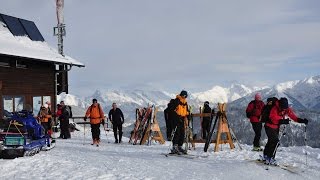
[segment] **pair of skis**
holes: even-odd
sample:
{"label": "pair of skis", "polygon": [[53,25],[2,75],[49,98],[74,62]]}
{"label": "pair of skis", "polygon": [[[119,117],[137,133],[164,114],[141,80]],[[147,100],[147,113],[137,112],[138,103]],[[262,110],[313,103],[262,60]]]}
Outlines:
{"label": "pair of skis", "polygon": [[[207,151],[212,140],[216,124],[219,117],[217,114],[212,128],[210,131],[209,135],[207,137],[204,148],[204,152],[208,152]],[[212,118],[210,121],[210,127],[212,124]]]}
{"label": "pair of skis", "polygon": [[199,155],[187,154],[183,154],[167,153],[161,153],[161,155],[164,155],[166,157],[179,157],[189,159],[202,158],[206,158],[209,156],[205,155]]}
{"label": "pair of skis", "polygon": [[[219,104],[219,110],[217,114],[212,128],[206,140],[204,148],[204,152],[207,152],[208,149],[210,144],[211,144],[214,132],[217,122],[220,117],[227,119],[225,112],[221,112],[221,111],[225,111],[225,106],[226,108],[225,104],[221,104],[220,106]],[[229,123],[227,124],[230,131],[231,136],[233,140],[234,141],[236,142],[240,149],[241,151],[242,149],[242,148],[232,129],[229,125]],[[212,119],[210,122],[210,128],[212,124]]]}
{"label": "pair of skis", "polygon": [[255,159],[257,160],[249,160],[249,162],[253,162],[259,165],[259,166],[263,166],[265,170],[270,170],[274,168],[279,168],[283,170],[287,171],[294,174],[298,174],[299,172],[297,168],[298,167],[292,167],[294,166],[280,164],[272,165],[268,165],[264,163],[265,162],[259,159]]}
{"label": "pair of skis", "polygon": [[[133,144],[137,144],[137,143],[140,137],[140,146],[143,142],[141,141],[143,137],[144,137],[147,132],[148,126],[153,123],[153,118],[155,109],[154,105],[152,106],[147,108],[147,109],[144,115],[142,120],[140,121],[138,125],[135,129],[136,132],[132,132],[134,133]],[[151,143],[151,138],[150,140],[151,135],[150,133],[150,136],[148,140],[149,141],[148,144]]]}

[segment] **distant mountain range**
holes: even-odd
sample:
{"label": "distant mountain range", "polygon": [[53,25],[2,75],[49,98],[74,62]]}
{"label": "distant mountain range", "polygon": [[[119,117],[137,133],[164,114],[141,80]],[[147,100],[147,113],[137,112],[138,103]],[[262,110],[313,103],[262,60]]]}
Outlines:
{"label": "distant mountain range", "polygon": [[[290,81],[277,84],[271,87],[251,87],[241,84],[233,84],[229,87],[215,86],[209,90],[195,93],[190,93],[190,97],[188,99],[189,104],[195,108],[197,108],[202,105],[204,101],[209,101],[211,105],[220,102],[228,102],[230,107],[244,107],[252,100],[255,93],[260,92],[265,101],[268,97],[287,97],[292,107],[301,110],[305,109],[316,110],[320,107],[320,76],[314,76],[301,80]],[[148,105],[155,104],[161,111],[165,108],[170,99],[175,98],[176,94],[164,91],[154,90],[143,90],[139,89],[127,90],[109,90],[104,91],[100,90],[96,90],[92,95],[84,98],[79,97],[69,94],[65,94],[58,97],[58,100],[64,100],[67,104],[79,107],[80,109],[84,109],[90,105],[93,98],[96,98],[105,110],[110,109],[113,102],[115,102],[122,108],[124,112],[135,112],[135,109],[139,107],[144,107]],[[127,115],[127,117],[134,117],[134,115]]]}
{"label": "distant mountain range", "polygon": [[[259,91],[262,95],[264,102],[269,97],[287,97],[291,106],[295,109],[300,110],[307,110],[305,109],[317,111],[320,107],[320,76],[314,76],[302,80],[290,81],[278,84],[274,86],[269,88],[265,88]],[[247,105],[253,98],[253,97],[256,92],[253,92],[234,101],[229,105],[232,107],[242,107]]]}

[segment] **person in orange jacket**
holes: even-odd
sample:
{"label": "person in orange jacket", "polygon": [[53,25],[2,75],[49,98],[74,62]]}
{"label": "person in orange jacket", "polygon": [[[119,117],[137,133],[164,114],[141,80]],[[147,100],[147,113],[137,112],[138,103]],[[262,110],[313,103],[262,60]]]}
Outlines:
{"label": "person in orange jacket", "polygon": [[93,99],[92,101],[92,105],[87,109],[84,120],[86,121],[87,118],[90,118],[91,129],[93,142],[91,145],[94,145],[99,146],[100,140],[100,126],[101,122],[104,126],[104,113],[100,105],[97,101],[97,99]]}
{"label": "person in orange jacket", "polygon": [[173,144],[173,148],[171,151],[172,154],[187,154],[187,153],[182,147],[184,141],[185,135],[185,124],[187,120],[187,116],[189,115],[189,113],[187,101],[187,96],[188,96],[187,92],[188,91],[182,90],[180,94],[176,96],[176,98],[173,103],[173,106],[175,113],[173,120],[174,119],[175,128],[175,132],[174,136],[172,140]]}
{"label": "person in orange jacket", "polygon": [[46,105],[42,106],[38,114],[38,118],[39,118],[41,124],[45,131],[45,134],[48,134],[48,130],[51,129],[52,114],[48,106],[48,104],[44,104]]}

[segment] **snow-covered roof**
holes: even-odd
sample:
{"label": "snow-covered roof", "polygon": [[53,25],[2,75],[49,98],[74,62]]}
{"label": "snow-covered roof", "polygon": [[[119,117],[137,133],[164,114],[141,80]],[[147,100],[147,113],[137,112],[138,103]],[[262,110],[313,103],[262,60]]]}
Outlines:
{"label": "snow-covered roof", "polygon": [[55,62],[58,64],[67,64],[82,67],[84,67],[84,64],[68,56],[63,56],[59,54],[57,50],[51,47],[44,41],[35,41],[31,40],[28,36],[15,36],[11,33],[6,24],[0,21],[0,54],[15,56],[41,60],[42,61],[46,61]]}

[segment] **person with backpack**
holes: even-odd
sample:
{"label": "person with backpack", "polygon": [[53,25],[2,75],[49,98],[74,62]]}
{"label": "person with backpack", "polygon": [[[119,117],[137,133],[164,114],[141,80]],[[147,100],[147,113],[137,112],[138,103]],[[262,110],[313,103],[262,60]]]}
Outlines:
{"label": "person with backpack", "polygon": [[166,130],[167,140],[171,141],[171,135],[174,128],[173,125],[174,127],[173,121],[175,120],[173,120],[175,112],[173,106],[174,99],[171,99],[169,103],[168,102],[167,107],[164,111],[164,115],[166,126]]}
{"label": "person with backpack", "polygon": [[253,128],[255,135],[253,143],[253,151],[261,151],[262,149],[260,146],[260,140],[261,136],[262,124],[260,121],[260,117],[265,104],[264,103],[261,99],[261,95],[260,93],[256,93],[255,95],[255,99],[248,104],[246,111],[247,118],[249,118]]}
{"label": "person with backpack", "polygon": [[288,103],[288,99],[284,97],[283,97],[279,99],[281,100],[276,100],[272,108],[271,109],[269,116],[269,120],[266,121],[265,125],[265,129],[268,139],[267,143],[264,150],[262,160],[266,162],[264,163],[270,165],[276,165],[275,154],[276,154],[276,150],[279,145],[279,131],[280,125],[285,124],[289,124],[290,120],[289,121],[289,118],[291,119],[296,122],[300,123],[304,123],[305,125],[309,124],[307,119],[302,119],[297,117],[292,108],[289,107]]}
{"label": "person with backpack", "polygon": [[[209,118],[208,116],[202,118],[201,126],[202,128],[202,133],[203,139],[207,139],[207,137],[210,131],[210,128],[211,122],[213,118],[212,114]],[[206,101],[204,102],[204,106],[202,112],[203,113],[212,113],[212,109],[210,108],[209,103],[210,102]],[[214,112],[213,113],[214,115]]]}
{"label": "person with backpack", "polygon": [[172,154],[187,154],[187,153],[182,147],[184,141],[185,135],[185,125],[188,121],[187,117],[189,114],[188,105],[186,100],[188,96],[187,91],[183,90],[182,90],[180,94],[176,96],[176,97],[173,102],[173,107],[175,112],[174,121],[175,128],[176,130],[172,141],[173,143],[173,148],[171,151]]}
{"label": "person with backpack", "polygon": [[[122,141],[122,133],[123,135],[122,129],[122,125],[124,122],[124,116],[121,110],[122,109],[117,108],[117,104],[115,103],[112,104],[112,108],[109,112],[108,116],[110,120],[113,125],[113,129],[114,133],[115,143],[121,143]],[[119,140],[117,137],[117,131],[119,131]]]}
{"label": "person with backpack", "polygon": [[69,118],[72,117],[72,113],[71,108],[70,106],[65,105],[64,101],[61,101],[60,103],[61,109],[61,113],[58,119],[59,119],[60,123],[61,132],[60,134],[60,138],[67,139],[71,138],[71,135],[69,129]]}
{"label": "person with backpack", "polygon": [[85,115],[84,120],[85,121],[88,119],[86,118],[90,118],[90,122],[92,135],[92,139],[93,141],[91,145],[96,145],[98,148],[100,141],[100,126],[101,122],[104,126],[105,121],[104,120],[104,113],[100,105],[97,101],[97,99],[93,99],[92,101],[92,105],[88,108]]}

